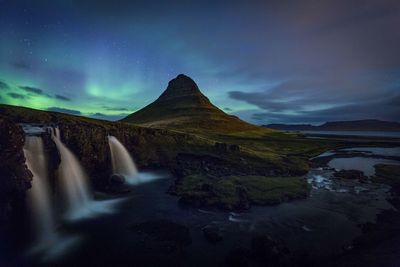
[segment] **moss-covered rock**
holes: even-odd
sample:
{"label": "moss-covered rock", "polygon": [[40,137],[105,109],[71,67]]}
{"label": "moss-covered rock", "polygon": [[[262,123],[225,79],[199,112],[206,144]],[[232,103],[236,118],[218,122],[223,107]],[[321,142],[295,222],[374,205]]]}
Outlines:
{"label": "moss-covered rock", "polygon": [[277,177],[255,176],[233,176],[217,177],[198,175],[190,175],[177,180],[171,191],[181,197],[181,202],[191,204],[196,206],[215,207],[229,210],[244,209],[248,209],[250,204],[259,205],[267,205],[276,204],[293,199],[304,198],[308,195],[309,187],[304,178],[300,177]]}
{"label": "moss-covered rock", "polygon": [[373,179],[373,181],[390,185],[391,186],[397,191],[396,193],[400,195],[400,165],[379,164],[375,166],[375,176]]}

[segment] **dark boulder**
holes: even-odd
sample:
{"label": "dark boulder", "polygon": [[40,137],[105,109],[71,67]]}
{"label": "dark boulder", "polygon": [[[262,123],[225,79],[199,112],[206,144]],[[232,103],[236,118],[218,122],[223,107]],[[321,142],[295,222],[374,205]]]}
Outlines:
{"label": "dark boulder", "polygon": [[236,195],[238,196],[239,200],[237,204],[237,209],[242,210],[246,210],[250,208],[250,203],[248,193],[246,188],[242,186],[237,186],[236,189]]}
{"label": "dark boulder", "polygon": [[229,147],[229,151],[234,152],[240,152],[240,149],[239,145],[230,145]]}
{"label": "dark boulder", "polygon": [[25,139],[22,128],[6,119],[7,118],[0,117],[0,223],[7,221],[12,217],[18,217],[23,216],[23,210],[25,207],[25,191],[31,187],[32,174],[26,166],[23,150]]}
{"label": "dark boulder", "polygon": [[216,142],[214,146],[215,150],[216,151],[221,153],[225,153],[228,152],[228,145],[225,143]]}
{"label": "dark boulder", "polygon": [[289,257],[290,255],[289,250],[281,243],[273,239],[267,235],[262,234],[256,236],[252,238],[251,245],[250,249],[241,247],[240,248],[236,248],[230,251],[226,258],[226,266],[236,266],[240,267],[245,266],[260,266],[264,267],[273,266],[304,266],[302,265],[298,265],[296,260]]}
{"label": "dark boulder", "polygon": [[250,257],[251,259],[251,251],[246,248],[240,247],[234,249],[230,251],[226,258],[226,266],[229,267],[246,267],[251,266]]}
{"label": "dark boulder", "polygon": [[207,192],[212,192],[213,190],[213,185],[209,183],[204,183],[203,185],[202,183],[201,189],[202,191]]}
{"label": "dark boulder", "polygon": [[363,172],[358,170],[341,170],[336,172],[335,171],[334,176],[335,178],[344,179],[361,180],[365,180],[369,179],[365,176]]}
{"label": "dark boulder", "polygon": [[124,176],[119,174],[112,174],[109,179],[109,183],[112,185],[121,185],[125,183],[125,181],[126,181]]}
{"label": "dark boulder", "polygon": [[204,236],[208,242],[212,243],[216,243],[222,241],[223,239],[220,228],[217,226],[211,225],[207,225],[202,229],[203,231]]}
{"label": "dark boulder", "polygon": [[284,260],[285,256],[289,252],[287,248],[282,244],[274,240],[268,235],[260,235],[253,238],[251,243],[251,247],[252,257],[259,262],[268,262],[272,264],[278,264]]}
{"label": "dark boulder", "polygon": [[161,219],[157,220],[151,220],[138,224],[133,225],[129,228],[133,231],[139,234],[144,234],[146,239],[149,239],[153,241],[165,243],[169,247],[181,248],[190,245],[192,241],[190,235],[189,228],[183,225],[167,220]]}

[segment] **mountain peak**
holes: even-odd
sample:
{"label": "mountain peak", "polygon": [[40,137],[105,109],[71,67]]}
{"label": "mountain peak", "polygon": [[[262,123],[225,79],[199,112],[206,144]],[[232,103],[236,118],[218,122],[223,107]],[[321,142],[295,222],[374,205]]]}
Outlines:
{"label": "mountain peak", "polygon": [[258,127],[242,121],[238,118],[227,114],[212,104],[209,100],[200,90],[195,82],[189,77],[183,74],[179,74],[176,78],[172,79],[168,84],[167,89],[152,103],[138,111],[126,117],[122,121],[153,127],[157,127],[173,129],[178,129],[186,131],[199,130],[214,131],[219,132],[234,131],[251,130],[258,129]]}
{"label": "mountain peak", "polygon": [[192,95],[202,95],[196,83],[189,77],[183,74],[179,74],[178,76],[170,81],[169,81],[167,89],[162,93],[158,99],[159,100],[163,101],[164,100],[171,100],[169,99],[180,97]]}

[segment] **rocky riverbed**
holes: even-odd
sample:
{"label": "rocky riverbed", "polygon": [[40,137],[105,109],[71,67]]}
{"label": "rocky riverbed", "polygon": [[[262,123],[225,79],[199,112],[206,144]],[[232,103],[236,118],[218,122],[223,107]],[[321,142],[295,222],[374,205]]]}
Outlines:
{"label": "rocky riverbed", "polygon": [[[312,187],[308,198],[266,207],[255,206],[246,211],[240,212],[223,211],[212,208],[197,208],[183,204],[176,197],[165,193],[174,182],[169,173],[147,174],[158,178],[137,186],[121,186],[127,190],[123,195],[96,193],[96,201],[121,199],[108,213],[73,222],[63,222],[58,229],[65,239],[75,237],[73,247],[64,247],[57,256],[47,259],[37,255],[20,254],[19,250],[11,250],[10,255],[23,260],[18,263],[22,266],[47,265],[71,266],[78,261],[84,264],[122,264],[126,262],[135,262],[137,266],[153,266],[162,261],[164,266],[259,266],[266,261],[273,263],[277,266],[321,266],[334,261],[337,266],[361,257],[376,249],[374,242],[392,244],[397,240],[390,237],[396,232],[395,222],[398,217],[395,193],[397,189],[397,178],[391,175],[393,170],[385,165],[378,165],[375,177],[369,177],[360,172],[335,170],[326,165],[313,168],[304,179]],[[20,248],[29,242],[20,239]],[[389,262],[390,256],[382,262]]]}

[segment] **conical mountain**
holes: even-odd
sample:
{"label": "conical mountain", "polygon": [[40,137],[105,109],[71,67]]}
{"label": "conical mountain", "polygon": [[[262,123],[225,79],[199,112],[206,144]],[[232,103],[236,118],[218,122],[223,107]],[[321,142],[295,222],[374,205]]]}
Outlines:
{"label": "conical mountain", "polygon": [[230,132],[261,129],[260,127],[244,122],[237,117],[227,114],[212,104],[209,100],[200,90],[197,85],[190,77],[180,74],[174,79],[170,81],[166,90],[161,94],[159,98],[147,106],[123,119],[122,121],[152,127],[166,128],[190,131],[195,130],[203,130],[221,132]]}

